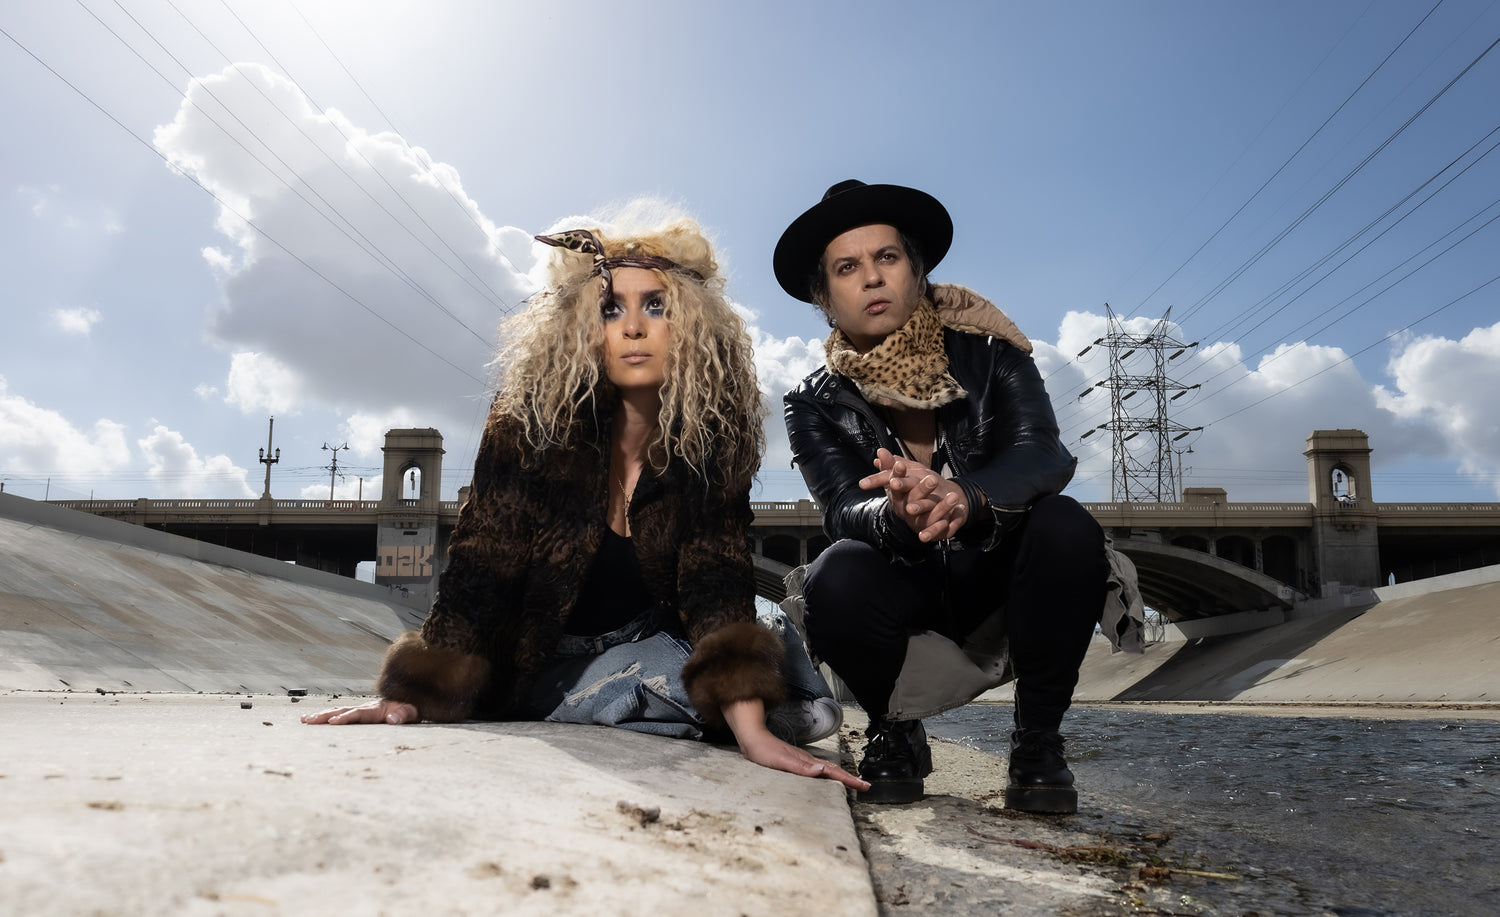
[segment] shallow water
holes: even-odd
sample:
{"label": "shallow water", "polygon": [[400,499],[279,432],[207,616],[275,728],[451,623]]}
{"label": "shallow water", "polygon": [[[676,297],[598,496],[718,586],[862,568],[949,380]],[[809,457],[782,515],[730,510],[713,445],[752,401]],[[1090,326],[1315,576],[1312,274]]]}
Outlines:
{"label": "shallow water", "polygon": [[[1386,719],[1154,713],[1135,708],[1074,708],[1064,725],[1068,755],[1079,781],[1081,807],[1125,805],[1173,831],[1172,847],[1244,877],[1239,883],[1209,883],[1181,912],[1211,914],[1500,915],[1500,722],[1441,719]],[[1007,752],[1010,707],[973,705],[925,721],[930,733],[1003,758]]]}

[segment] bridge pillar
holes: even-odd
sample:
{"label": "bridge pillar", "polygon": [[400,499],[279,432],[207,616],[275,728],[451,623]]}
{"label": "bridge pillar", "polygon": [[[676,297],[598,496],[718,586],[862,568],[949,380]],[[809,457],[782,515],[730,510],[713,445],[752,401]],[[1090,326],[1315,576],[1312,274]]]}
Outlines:
{"label": "bridge pillar", "polygon": [[1314,507],[1312,531],[1313,563],[1320,587],[1314,594],[1330,595],[1341,585],[1374,587],[1382,584],[1377,531],[1378,520],[1372,496],[1370,450],[1367,434],[1358,429],[1316,430],[1307,437],[1305,450],[1309,479],[1309,498]]}
{"label": "bridge pillar", "polygon": [[441,433],[432,427],[388,430],[383,448],[384,463],[377,535],[376,583],[394,585],[426,584],[436,575],[434,565],[439,553],[439,522],[442,457],[444,453]]}

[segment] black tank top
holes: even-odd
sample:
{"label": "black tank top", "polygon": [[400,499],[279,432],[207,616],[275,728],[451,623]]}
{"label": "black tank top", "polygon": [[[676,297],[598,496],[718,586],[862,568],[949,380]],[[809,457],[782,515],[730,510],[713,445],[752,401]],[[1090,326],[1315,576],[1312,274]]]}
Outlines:
{"label": "black tank top", "polygon": [[565,624],[565,633],[580,636],[597,636],[619,629],[652,607],[653,603],[634,550],[632,539],[618,534],[606,527],[604,539],[590,566],[583,582],[578,602]]}

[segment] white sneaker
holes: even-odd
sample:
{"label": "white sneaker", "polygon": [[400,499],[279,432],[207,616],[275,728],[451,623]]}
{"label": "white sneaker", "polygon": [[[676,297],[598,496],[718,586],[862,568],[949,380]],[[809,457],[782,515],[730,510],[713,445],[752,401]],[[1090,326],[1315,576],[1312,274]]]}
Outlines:
{"label": "white sneaker", "polygon": [[842,723],[843,713],[841,705],[831,697],[820,697],[810,700],[798,700],[785,702],[777,707],[767,716],[766,723],[768,730],[774,735],[791,745],[805,745],[818,741],[835,733]]}

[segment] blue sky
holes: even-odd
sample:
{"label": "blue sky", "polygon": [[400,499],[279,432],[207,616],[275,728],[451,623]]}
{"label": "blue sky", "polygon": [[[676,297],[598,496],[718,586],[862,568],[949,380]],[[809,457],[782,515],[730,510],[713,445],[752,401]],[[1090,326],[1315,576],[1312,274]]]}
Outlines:
{"label": "blue sky", "polygon": [[1431,2],[705,3],[315,2],[311,0],[13,0],[0,11],[0,116],[12,128],[0,154],[0,269],[7,278],[0,366],[0,479],[6,491],[36,498],[253,497],[262,493],[267,418],[276,415],[273,496],[328,496],[330,445],[342,445],[337,495],[373,498],[386,428],[432,425],[445,435],[445,496],[466,483],[487,398],[495,326],[536,287],[533,235],[649,196],[696,217],[718,244],[733,295],[751,321],[773,424],[760,496],[784,500],[805,494],[778,423],[780,393],[821,362],[822,321],[775,286],[769,255],[783,227],[842,178],[913,185],[937,195],[955,217],[955,244],[933,279],[972,287],[999,304],[1030,336],[1080,472],[1069,492],[1084,500],[1110,499],[1109,439],[1081,434],[1110,418],[1102,393],[1077,395],[1108,372],[1100,350],[1074,356],[1105,331],[1105,302],[1141,334],[1171,306],[1175,336],[1201,345],[1171,365],[1174,380],[1203,386],[1174,404],[1173,421],[1205,429],[1179,444],[1187,486],[1224,486],[1233,500],[1306,500],[1304,441],[1311,429],[1360,428],[1371,434],[1377,500],[1500,500],[1500,280],[1500,154],[1485,155],[1500,135],[1500,10],[1492,0]]}

